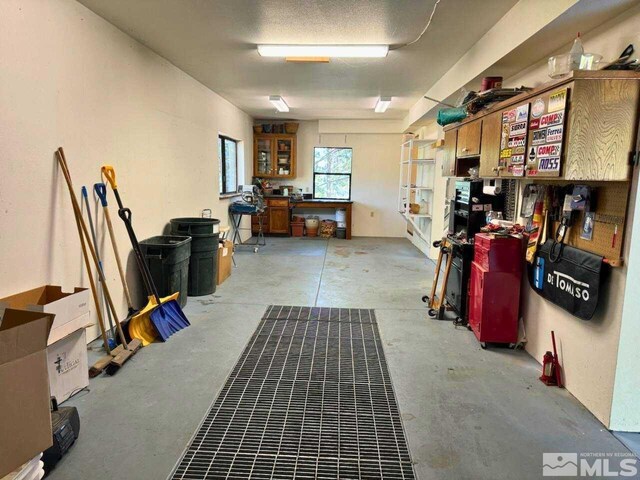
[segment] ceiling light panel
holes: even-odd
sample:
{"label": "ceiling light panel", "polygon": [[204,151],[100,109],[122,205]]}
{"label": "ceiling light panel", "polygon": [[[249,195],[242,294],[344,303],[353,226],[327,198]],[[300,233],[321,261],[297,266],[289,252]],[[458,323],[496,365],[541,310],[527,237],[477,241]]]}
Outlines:
{"label": "ceiling light panel", "polygon": [[389,49],[387,45],[257,45],[259,55],[266,57],[319,57],[342,58],[379,58],[386,57]]}
{"label": "ceiling light panel", "polygon": [[273,105],[279,112],[289,112],[289,107],[285,101],[281,96],[275,95],[270,95],[269,100]]}
{"label": "ceiling light panel", "polygon": [[392,97],[380,97],[377,101],[375,108],[375,112],[378,113],[384,113],[387,109],[391,103]]}

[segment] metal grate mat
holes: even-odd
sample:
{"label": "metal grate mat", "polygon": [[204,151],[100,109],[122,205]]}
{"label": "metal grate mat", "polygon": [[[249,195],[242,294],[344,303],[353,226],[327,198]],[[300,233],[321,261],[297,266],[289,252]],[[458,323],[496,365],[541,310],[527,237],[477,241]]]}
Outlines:
{"label": "metal grate mat", "polygon": [[270,306],[172,475],[171,479],[322,478],[411,479],[415,478],[398,408],[373,310],[308,307]]}

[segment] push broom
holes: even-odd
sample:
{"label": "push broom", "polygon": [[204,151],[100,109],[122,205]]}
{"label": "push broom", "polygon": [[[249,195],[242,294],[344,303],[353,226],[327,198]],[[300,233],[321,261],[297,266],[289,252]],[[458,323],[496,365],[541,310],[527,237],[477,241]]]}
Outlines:
{"label": "push broom", "polygon": [[[79,203],[75,194],[63,149],[60,147],[56,152],[56,157],[68,187],[73,208],[84,261],[95,304],[98,321],[105,349],[108,355],[96,362],[89,372],[93,377],[105,369],[109,375],[117,372],[122,366],[140,347],[140,341],[135,339],[131,342],[127,343],[123,332],[103,273],[99,266],[96,252],[80,209]],[[103,286],[107,305],[111,310],[117,331],[121,340],[121,345],[112,350],[109,346],[104,321],[100,307],[99,297],[93,275],[87,247],[92,258],[100,280]]]}
{"label": "push broom", "polygon": [[[112,166],[102,166],[102,173],[110,184],[119,207],[118,214],[125,224],[140,271],[148,294],[149,302],[138,314],[132,317],[129,323],[129,332],[132,337],[140,339],[145,346],[152,341],[156,332],[162,341],[166,341],[172,334],[190,325],[177,300],[179,292],[161,299],[142,254],[131,221],[132,214],[130,209],[124,207],[118,191],[115,171]],[[152,326],[156,328],[154,332]]]}

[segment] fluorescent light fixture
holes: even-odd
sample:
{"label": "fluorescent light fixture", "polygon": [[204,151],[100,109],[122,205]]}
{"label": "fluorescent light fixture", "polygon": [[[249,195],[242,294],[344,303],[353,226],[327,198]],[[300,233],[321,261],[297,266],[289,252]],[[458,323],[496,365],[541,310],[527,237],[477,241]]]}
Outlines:
{"label": "fluorescent light fixture", "polygon": [[269,95],[269,100],[279,112],[289,112],[289,107],[285,101],[281,96],[277,95],[271,95],[270,97]]}
{"label": "fluorescent light fixture", "polygon": [[343,58],[377,58],[386,57],[389,49],[388,45],[257,45],[259,55],[266,57],[320,57]]}
{"label": "fluorescent light fixture", "polygon": [[393,97],[379,97],[375,107],[375,112],[378,113],[384,113],[387,109],[391,102],[392,98]]}

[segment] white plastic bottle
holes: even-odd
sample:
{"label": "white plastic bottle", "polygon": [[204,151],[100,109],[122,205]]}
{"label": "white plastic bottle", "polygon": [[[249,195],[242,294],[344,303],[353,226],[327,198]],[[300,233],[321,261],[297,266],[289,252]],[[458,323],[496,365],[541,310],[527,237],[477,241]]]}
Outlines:
{"label": "white plastic bottle", "polygon": [[569,53],[570,58],[569,63],[570,70],[578,70],[580,67],[582,57],[584,53],[584,48],[582,42],[580,38],[580,33],[578,32],[577,36],[574,41],[573,45]]}

